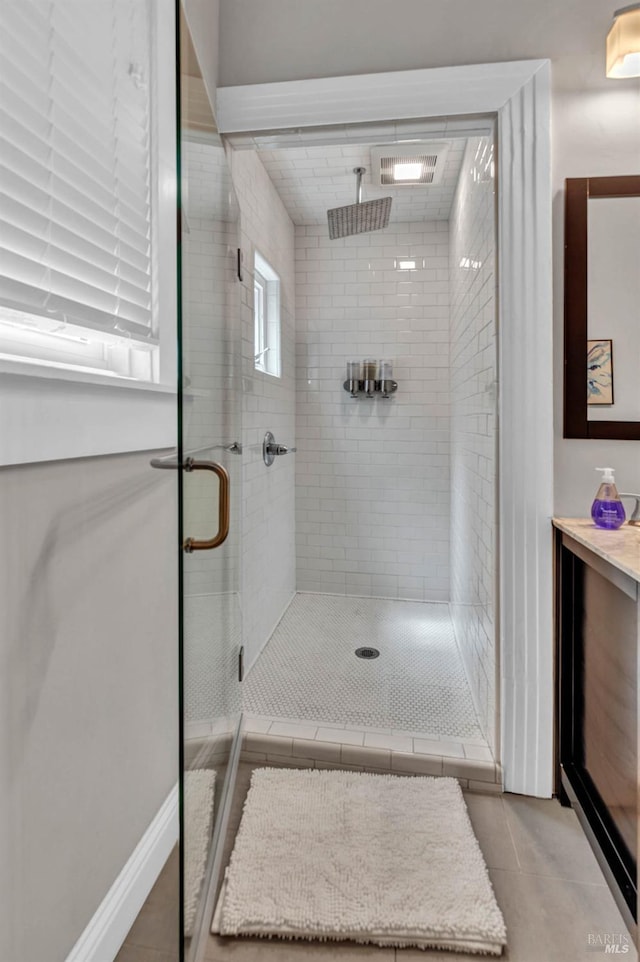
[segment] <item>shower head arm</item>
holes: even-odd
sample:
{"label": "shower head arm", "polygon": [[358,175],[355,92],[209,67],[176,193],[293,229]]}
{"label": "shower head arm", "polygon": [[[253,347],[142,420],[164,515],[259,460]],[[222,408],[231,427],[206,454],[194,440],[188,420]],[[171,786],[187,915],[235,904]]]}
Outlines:
{"label": "shower head arm", "polygon": [[356,204],[360,204],[362,195],[362,175],[366,172],[366,168],[362,167],[357,167],[352,170],[357,175],[356,192]]}

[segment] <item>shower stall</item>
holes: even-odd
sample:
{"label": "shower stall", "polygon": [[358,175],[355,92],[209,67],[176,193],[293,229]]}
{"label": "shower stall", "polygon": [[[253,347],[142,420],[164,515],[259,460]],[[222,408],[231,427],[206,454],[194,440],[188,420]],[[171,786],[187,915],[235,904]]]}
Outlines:
{"label": "shower stall", "polygon": [[[281,385],[245,365],[243,411],[255,409],[252,395],[263,392],[270,398],[245,446],[245,466],[266,513],[260,520],[264,562],[257,574],[262,592],[277,585],[285,605],[246,635],[248,673],[242,686],[246,758],[255,761],[323,763],[407,771],[441,771],[498,786],[496,594],[497,548],[497,391],[495,132],[490,117],[455,123],[429,121],[343,128],[229,136],[231,168],[239,199],[245,263],[253,264],[253,251],[268,243],[284,274],[284,300],[295,305],[295,342],[295,366],[284,365]],[[257,440],[272,418],[295,417],[296,471],[260,472]],[[356,171],[359,193],[352,207],[335,208],[349,192]],[[388,223],[364,214],[363,208],[383,202]],[[277,490],[279,540],[273,541],[272,495]],[[381,380],[374,370],[392,366],[394,381]],[[290,572],[291,543],[281,533],[295,537],[295,573]],[[278,223],[277,240],[265,238],[265,227]],[[335,209],[348,213],[338,226]],[[251,570],[244,589],[253,594]],[[250,302],[245,323],[253,321]],[[393,393],[379,389],[392,382]]]}
{"label": "shower stall", "polygon": [[[225,468],[231,483],[229,538],[215,551],[184,555],[184,662],[185,852],[190,856],[189,792],[203,770],[216,773],[212,779],[217,838],[198,877],[197,898],[185,896],[185,934],[194,960],[215,902],[225,827],[224,771],[229,792],[236,762],[455,775],[465,784],[499,791],[501,783],[497,729],[497,366],[495,132],[492,118],[376,125],[288,134],[219,136],[197,97],[198,115],[183,98],[197,90],[197,69],[183,66],[182,161],[182,456],[209,457]],[[182,474],[185,534],[219,525],[207,472]],[[358,180],[356,204],[340,207],[353,188],[354,169]]]}

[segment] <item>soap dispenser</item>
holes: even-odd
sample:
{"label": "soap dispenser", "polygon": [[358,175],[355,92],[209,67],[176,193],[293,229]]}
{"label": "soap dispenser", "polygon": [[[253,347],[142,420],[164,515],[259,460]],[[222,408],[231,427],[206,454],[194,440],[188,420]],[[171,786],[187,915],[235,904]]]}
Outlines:
{"label": "soap dispenser", "polygon": [[595,525],[601,528],[611,530],[619,528],[625,522],[626,514],[615,484],[614,468],[595,468],[604,473],[591,510],[591,515]]}

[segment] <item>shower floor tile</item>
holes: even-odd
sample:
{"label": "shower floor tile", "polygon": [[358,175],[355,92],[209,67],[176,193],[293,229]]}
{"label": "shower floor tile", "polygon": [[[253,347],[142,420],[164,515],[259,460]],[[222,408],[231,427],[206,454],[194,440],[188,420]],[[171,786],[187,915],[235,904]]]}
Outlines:
{"label": "shower floor tile", "polygon": [[183,603],[185,646],[184,651],[184,718],[189,730],[189,737],[199,737],[197,723],[203,723],[208,731],[215,722],[234,714],[239,710],[237,690],[237,651],[240,644],[240,608],[237,594],[229,592],[206,595],[185,596]]}
{"label": "shower floor tile", "polygon": [[[406,742],[413,736],[486,745],[479,727],[447,606],[443,604],[299,593],[294,599],[243,684],[243,709],[247,715],[308,726],[311,721],[324,728],[337,727],[366,733],[371,743],[373,732],[388,738],[384,745],[406,751]],[[356,647],[379,648],[380,656],[369,661],[354,656]]]}

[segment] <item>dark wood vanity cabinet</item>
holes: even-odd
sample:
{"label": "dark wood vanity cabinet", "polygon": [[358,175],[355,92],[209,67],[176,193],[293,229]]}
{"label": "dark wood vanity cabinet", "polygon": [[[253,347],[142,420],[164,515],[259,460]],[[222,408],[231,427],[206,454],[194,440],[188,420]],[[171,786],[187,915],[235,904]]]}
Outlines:
{"label": "dark wood vanity cabinet", "polygon": [[574,806],[626,919],[637,921],[638,781],[638,725],[637,702],[639,613],[637,581],[561,531],[556,531],[557,663],[557,704],[558,792],[562,802]]}

